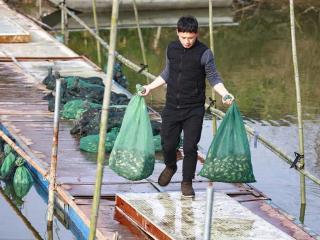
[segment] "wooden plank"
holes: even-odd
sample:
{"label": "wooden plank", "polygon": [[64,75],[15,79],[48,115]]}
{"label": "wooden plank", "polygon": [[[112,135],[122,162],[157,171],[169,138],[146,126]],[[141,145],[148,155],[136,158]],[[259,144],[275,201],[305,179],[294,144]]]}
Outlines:
{"label": "wooden plank", "polygon": [[[101,188],[101,196],[104,197],[111,197],[116,195],[117,193],[122,192],[122,193],[127,192],[139,192],[143,193],[148,192],[158,192],[151,184],[147,183],[143,183],[139,184],[132,183],[130,184],[102,185]],[[63,183],[62,188],[68,191],[72,196],[77,197],[92,197],[93,195],[95,185],[70,185],[64,184]]]}
{"label": "wooden plank", "polygon": [[293,222],[294,219],[291,219],[278,209],[264,201],[250,201],[248,202],[242,202],[241,204],[262,218],[270,223],[288,234],[298,240],[310,240],[315,239],[307,233]]}
{"label": "wooden plank", "polygon": [[[135,232],[133,232],[126,226],[121,224],[121,223],[114,219],[114,204],[113,206],[103,205],[103,203],[100,207],[99,215],[98,217],[97,228],[104,236],[108,236],[108,233],[113,232],[118,232],[120,236],[120,239],[130,240],[132,239],[137,240],[144,239]],[[91,205],[79,205],[79,209],[84,213],[87,218],[91,217],[90,216],[91,209]]]}
{"label": "wooden plank", "polygon": [[28,32],[16,23],[12,21],[8,18],[2,16],[1,18],[0,16],[0,43],[23,43],[30,42],[31,40],[31,36],[29,32]]}
{"label": "wooden plank", "polygon": [[139,213],[136,209],[125,201],[120,197],[116,196],[116,208],[118,213],[124,212],[123,213],[122,215],[126,215],[127,216],[131,219],[137,224],[141,227],[150,235],[155,239],[168,240],[173,240],[167,234],[155,225],[143,217],[143,215]]}

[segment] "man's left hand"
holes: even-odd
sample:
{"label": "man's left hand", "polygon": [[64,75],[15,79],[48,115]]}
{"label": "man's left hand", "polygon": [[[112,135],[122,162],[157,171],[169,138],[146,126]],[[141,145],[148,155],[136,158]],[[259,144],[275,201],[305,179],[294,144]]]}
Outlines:
{"label": "man's left hand", "polygon": [[234,100],[234,96],[231,94],[230,93],[226,94],[224,97],[223,95],[222,102],[224,104],[231,105]]}

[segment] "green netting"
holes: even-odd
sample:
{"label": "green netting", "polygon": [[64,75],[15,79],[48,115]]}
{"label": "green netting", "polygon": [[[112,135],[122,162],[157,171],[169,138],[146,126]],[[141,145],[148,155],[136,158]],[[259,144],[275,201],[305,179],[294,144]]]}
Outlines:
{"label": "green netting", "polygon": [[151,125],[144,97],[135,94],[130,101],[126,110],[120,131],[115,143],[109,159],[109,165],[117,174],[130,180],[139,180],[144,179],[151,175],[154,169],[155,158],[155,154],[153,138]]}
{"label": "green netting", "polygon": [[18,197],[22,198],[28,193],[30,189],[33,184],[33,179],[31,174],[27,168],[24,165],[25,160],[20,157],[18,157],[15,163],[18,166],[15,172],[13,180],[13,184],[15,192]]}
{"label": "green netting", "polygon": [[[99,129],[101,117],[101,109],[90,109],[81,114],[80,118],[75,121],[74,124],[73,128],[70,130],[71,134],[77,134],[81,136],[82,137],[90,135],[95,135],[99,133]],[[126,105],[113,105],[109,107],[108,112],[108,130],[106,131],[111,131],[111,129],[116,127],[120,128],[125,111]]]}
{"label": "green netting", "polygon": [[14,154],[11,151],[5,158],[3,163],[0,169],[0,177],[3,179],[9,179],[12,175],[14,171],[16,166],[15,163],[16,158]]}
{"label": "green netting", "polygon": [[4,153],[6,157],[12,150],[11,146],[7,144],[5,144],[4,147]]}
{"label": "green netting", "polygon": [[[87,135],[89,136],[82,137],[80,140],[80,149],[87,152],[94,152],[92,153],[98,152],[99,136],[100,135]],[[112,149],[115,141],[119,132],[119,128],[114,128],[109,132],[107,134],[105,144],[105,151],[110,152],[111,152]]]}
{"label": "green netting", "polygon": [[82,113],[83,113],[89,109],[93,109],[91,108],[97,109],[101,109],[101,105],[99,104],[92,103],[87,101],[79,100],[73,100],[66,103],[63,108],[62,114],[62,118],[67,119],[75,119],[80,117]]}
{"label": "green netting", "polygon": [[227,112],[223,120],[220,125],[208,151],[204,165],[199,174],[200,175],[213,181],[220,182],[244,183],[255,182],[255,179],[252,168],[250,149],[243,121],[236,103],[234,102]]}
{"label": "green netting", "polygon": [[99,77],[92,77],[86,78],[78,76],[67,76],[63,78],[66,81],[67,85],[67,87],[71,88],[75,83],[75,81],[79,81],[80,80],[86,83],[93,84],[97,84],[103,86],[104,86],[102,79]]}
{"label": "green netting", "polygon": [[4,146],[6,143],[1,137],[0,139],[0,152],[4,152]]}
{"label": "green netting", "polygon": [[6,145],[4,141],[0,138],[0,168],[4,160],[5,155],[4,150],[4,146]]}

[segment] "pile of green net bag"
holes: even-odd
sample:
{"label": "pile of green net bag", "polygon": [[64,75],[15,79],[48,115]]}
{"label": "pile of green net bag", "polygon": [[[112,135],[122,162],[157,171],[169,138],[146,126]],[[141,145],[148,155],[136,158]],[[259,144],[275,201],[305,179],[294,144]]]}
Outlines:
{"label": "pile of green net bag", "polygon": [[18,157],[15,163],[17,167],[13,179],[13,185],[16,195],[21,198],[25,196],[29,191],[33,184],[33,179],[31,174],[24,164],[25,162],[24,158]]}
{"label": "pile of green net bag", "polygon": [[[153,138],[152,129],[144,97],[135,94],[131,99],[126,110],[119,134],[116,140],[109,159],[109,167],[119,175],[130,180],[139,180],[144,179],[151,175],[154,169],[155,159],[155,152]],[[141,90],[141,86],[137,86],[137,91]]]}
{"label": "pile of green net bag", "polygon": [[[6,186],[11,186],[14,193],[12,196],[16,196],[17,198],[22,199],[29,191],[33,184],[33,178],[27,167],[25,165],[25,160],[17,155],[11,147],[7,144],[3,144],[3,149],[0,149],[1,155],[4,159],[1,164],[0,171],[0,179],[5,181]],[[8,195],[9,197],[12,195]]]}
{"label": "pile of green net bag", "polygon": [[208,151],[204,165],[199,174],[200,175],[214,181],[219,182],[242,183],[246,183],[255,182],[251,161],[251,156],[250,149],[242,117],[235,102],[234,101],[228,110],[220,125]]}
{"label": "pile of green net bag", "polygon": [[92,103],[88,101],[80,100],[82,99],[78,99],[76,100],[72,100],[66,103],[63,107],[62,114],[62,118],[67,119],[76,119],[80,118],[81,114],[88,110],[89,109],[101,109],[102,107],[102,105],[100,104]]}
{"label": "pile of green net bag", "polygon": [[[98,152],[99,138],[99,134],[95,134],[97,135],[89,135],[81,138],[80,141],[80,149],[84,151],[93,153]],[[105,143],[105,151],[110,153],[114,145],[114,143],[117,137],[119,132],[119,128],[116,127],[112,129],[107,133]]]}
{"label": "pile of green net bag", "polygon": [[1,166],[0,171],[0,178],[6,180],[10,179],[14,173],[16,166],[15,164],[16,158],[15,154],[13,152],[11,147],[7,144],[5,144],[4,147],[4,160]]}

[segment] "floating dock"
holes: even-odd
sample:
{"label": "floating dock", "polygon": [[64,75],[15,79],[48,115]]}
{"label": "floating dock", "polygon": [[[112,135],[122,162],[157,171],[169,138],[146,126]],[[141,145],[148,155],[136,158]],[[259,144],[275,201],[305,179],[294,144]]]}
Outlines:
{"label": "floating dock", "polygon": [[[25,43],[0,43],[0,121],[1,137],[7,142],[15,145],[15,151],[23,155],[39,184],[47,191],[53,130],[53,114],[48,111],[48,102],[41,99],[49,92],[41,82],[47,74],[49,66],[57,68],[62,76],[70,76],[75,75],[84,77],[99,76],[104,79],[105,75],[98,67],[84,57],[78,55],[59,42],[27,18],[10,9],[4,2],[0,0],[0,24],[2,19],[8,19],[31,35],[30,41]],[[181,167],[182,161],[178,161],[179,170],[168,187],[162,188],[157,185],[157,178],[163,167],[162,163],[156,163],[154,174],[145,180],[132,182],[118,176],[106,166],[104,172],[97,230],[97,239],[159,239],[200,239],[203,231],[203,217],[205,201],[205,191],[208,184],[206,179],[199,177],[195,179],[194,186],[197,194],[195,199],[183,200],[180,195]],[[315,239],[292,219],[270,204],[270,199],[249,185],[215,183],[215,192],[212,236],[225,236],[218,239]],[[71,121],[62,120],[60,124],[56,197],[56,213],[62,221],[68,221],[71,230],[86,239],[89,233],[90,218],[96,170],[96,158],[79,150],[79,140],[73,137],[69,132],[72,125]],[[112,91],[129,94],[114,83]],[[0,27],[0,35],[4,28]]]}
{"label": "floating dock", "polygon": [[[157,11],[150,11],[146,10],[142,11],[139,11],[139,23],[140,27],[144,28],[155,27],[176,27],[177,21],[180,16],[187,15],[191,14],[197,18],[199,26],[209,26],[208,17],[208,9],[203,8],[201,9],[182,9],[178,10],[176,9]],[[238,25],[234,20],[233,12],[231,8],[223,8],[215,12],[212,21],[215,26],[227,26]],[[135,28],[137,27],[133,10],[131,11],[121,12],[118,21],[118,28]],[[106,13],[98,13],[97,18],[98,16],[99,29],[106,29],[110,28],[110,18],[106,17]],[[77,14],[77,16],[83,20],[86,24],[92,28],[94,28],[93,16],[92,13],[86,12]],[[68,19],[68,30],[71,31],[78,30],[83,28],[79,23],[72,18]],[[52,27],[56,30],[61,28],[61,24],[56,24],[58,25]],[[46,21],[46,16],[43,20]],[[50,26],[51,24],[49,21],[48,23]]]}
{"label": "floating dock", "polygon": [[[183,9],[208,8],[208,0],[169,0],[171,1],[165,0],[136,0],[136,5],[139,10],[151,10],[156,11],[154,10]],[[67,7],[78,11],[85,12],[92,12],[92,0],[66,0],[65,2]],[[96,0],[97,11],[111,11],[112,7],[112,0]],[[213,0],[213,7],[231,7],[234,0]],[[133,10],[132,0],[121,0],[119,3],[119,7],[120,11],[123,10]],[[60,4],[61,0],[48,0],[56,5]]]}

